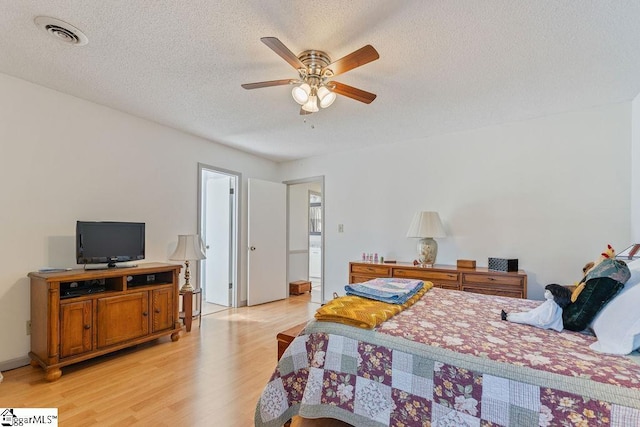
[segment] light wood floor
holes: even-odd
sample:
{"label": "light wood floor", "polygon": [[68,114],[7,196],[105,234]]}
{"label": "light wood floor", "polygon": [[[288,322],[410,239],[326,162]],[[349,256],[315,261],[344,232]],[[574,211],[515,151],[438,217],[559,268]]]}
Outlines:
{"label": "light wood floor", "polygon": [[179,340],[174,343],[167,337],[110,355],[64,368],[62,377],[58,381],[50,383],[44,381],[42,370],[29,366],[3,372],[4,382],[0,383],[0,407],[58,407],[60,426],[104,425],[205,426],[252,426],[255,406],[262,389],[273,372],[277,359],[276,333],[312,318],[319,305],[310,303],[309,293],[276,302],[247,308],[231,309],[203,317],[201,329],[195,323],[189,334],[183,331]]}

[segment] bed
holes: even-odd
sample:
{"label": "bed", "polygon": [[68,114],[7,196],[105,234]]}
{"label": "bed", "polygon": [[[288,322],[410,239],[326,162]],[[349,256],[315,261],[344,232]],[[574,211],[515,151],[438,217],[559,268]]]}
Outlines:
{"label": "bed", "polygon": [[525,311],[536,307],[541,302],[433,288],[412,306],[371,330],[329,322],[311,321],[286,350],[261,395],[255,411],[255,426],[281,426],[295,415],[305,418],[334,418],[356,426],[412,426],[421,425],[444,426],[640,426],[640,355],[636,352],[624,357],[598,353],[588,348],[597,338],[589,334],[565,331],[561,333],[503,321],[500,317],[500,311]]}

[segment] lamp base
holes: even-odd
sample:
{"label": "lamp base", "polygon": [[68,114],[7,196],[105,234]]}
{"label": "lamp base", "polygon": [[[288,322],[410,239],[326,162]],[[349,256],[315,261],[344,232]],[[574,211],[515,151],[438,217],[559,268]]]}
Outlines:
{"label": "lamp base", "polygon": [[180,288],[180,292],[194,292],[195,289],[190,285],[190,284],[186,283]]}
{"label": "lamp base", "polygon": [[438,248],[437,242],[432,238],[424,238],[419,241],[417,246],[418,256],[418,260],[422,266],[431,266],[431,267],[435,264]]}
{"label": "lamp base", "polygon": [[180,287],[180,292],[193,292],[194,290],[190,283],[190,282],[189,261],[187,259],[185,262],[185,282],[181,288]]}

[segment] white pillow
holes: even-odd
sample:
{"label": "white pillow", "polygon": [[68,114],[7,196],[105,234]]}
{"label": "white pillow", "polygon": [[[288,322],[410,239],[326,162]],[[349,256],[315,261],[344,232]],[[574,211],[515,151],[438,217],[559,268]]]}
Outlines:
{"label": "white pillow", "polygon": [[626,263],[632,274],[623,289],[598,313],[592,324],[593,331],[599,340],[590,346],[592,350],[603,353],[625,355],[640,347],[640,311],[638,307],[640,303],[640,259]]}

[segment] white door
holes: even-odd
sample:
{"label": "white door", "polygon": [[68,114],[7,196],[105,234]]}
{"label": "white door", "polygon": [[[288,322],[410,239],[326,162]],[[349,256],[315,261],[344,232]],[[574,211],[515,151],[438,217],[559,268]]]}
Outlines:
{"label": "white door", "polygon": [[286,271],[286,185],[257,179],[248,179],[248,306],[255,305],[286,298],[287,294]]}
{"label": "white door", "polygon": [[207,248],[207,259],[205,266],[204,282],[205,286],[205,302],[226,306],[231,306],[229,285],[231,282],[229,264],[230,266],[231,244],[231,215],[230,202],[231,176],[216,174],[209,179],[206,184],[207,208],[207,225],[205,237]]}

